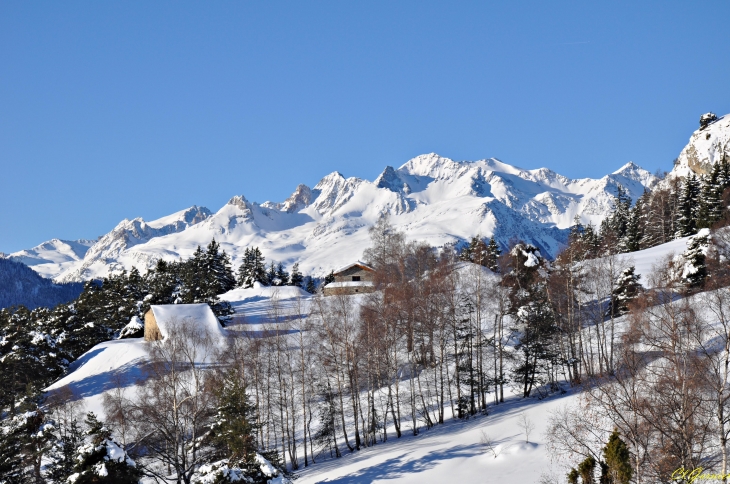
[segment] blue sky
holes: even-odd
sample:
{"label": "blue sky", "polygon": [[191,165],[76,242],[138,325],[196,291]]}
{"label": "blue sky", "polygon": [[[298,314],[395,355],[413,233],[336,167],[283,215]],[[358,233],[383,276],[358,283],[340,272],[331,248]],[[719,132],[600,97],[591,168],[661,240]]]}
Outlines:
{"label": "blue sky", "polygon": [[374,179],[386,165],[399,166],[415,155],[433,152],[458,160],[494,157],[525,168],[548,167],[569,177],[599,177],[632,160],[650,170],[668,170],[704,112],[730,113],[730,39],[727,35],[730,2],[426,2],[383,2],[0,2],[0,204],[0,251],[11,252],[54,238],[94,238],[112,229],[123,217],[153,219],[196,204],[216,210],[237,193],[259,202],[285,199],[299,182],[312,185],[335,169],[346,175]]}

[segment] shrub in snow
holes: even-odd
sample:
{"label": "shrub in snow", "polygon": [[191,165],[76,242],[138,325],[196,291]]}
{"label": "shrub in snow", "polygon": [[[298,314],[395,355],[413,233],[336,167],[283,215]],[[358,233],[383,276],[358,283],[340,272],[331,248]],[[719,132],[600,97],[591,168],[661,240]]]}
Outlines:
{"label": "shrub in snow", "polygon": [[142,476],[135,463],[127,454],[121,446],[111,438],[111,432],[99,422],[93,413],[89,413],[86,422],[89,427],[87,440],[78,450],[76,459],[77,464],[72,475],[67,478],[67,483],[72,484],[103,483],[128,484],[136,484]]}

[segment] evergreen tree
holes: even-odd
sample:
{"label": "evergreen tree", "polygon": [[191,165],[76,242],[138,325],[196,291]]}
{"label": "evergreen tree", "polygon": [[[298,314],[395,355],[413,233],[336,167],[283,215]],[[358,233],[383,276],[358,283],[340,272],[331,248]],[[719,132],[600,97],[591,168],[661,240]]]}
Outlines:
{"label": "evergreen tree", "polygon": [[278,281],[278,285],[283,286],[287,286],[290,282],[289,278],[290,278],[289,274],[284,268],[283,264],[281,262],[277,264],[276,275],[276,280]]}
{"label": "evergreen tree", "polygon": [[641,197],[634,206],[633,208],[629,209],[629,213],[626,225],[626,232],[620,240],[620,251],[625,253],[637,251],[641,249],[641,242],[644,236],[643,225],[643,200]]}
{"label": "evergreen tree", "polygon": [[613,291],[607,314],[615,317],[628,312],[629,303],[635,299],[643,288],[639,281],[641,275],[635,273],[635,267],[631,266],[623,271],[618,277],[616,283],[616,287]]}
{"label": "evergreen tree", "polygon": [[459,254],[459,260],[465,261],[468,262],[472,262],[473,260],[471,246],[471,244],[467,244],[467,245],[463,247]]}
{"label": "evergreen tree", "polygon": [[510,252],[510,272],[503,277],[502,283],[510,289],[510,313],[516,325],[512,329],[512,336],[516,342],[514,347],[516,364],[513,369],[514,381],[521,383],[524,397],[528,397],[535,386],[544,382],[543,377],[550,374],[550,370],[555,361],[556,355],[554,340],[557,330],[554,314],[547,297],[544,262],[537,248],[529,244],[519,243]]}
{"label": "evergreen tree", "polygon": [[696,175],[693,173],[682,182],[678,197],[678,212],[676,237],[683,237],[692,235],[696,232],[696,228],[698,200],[700,187]]}
{"label": "evergreen tree", "polygon": [[577,471],[581,478],[582,484],[594,484],[595,482],[594,476],[596,464],[596,460],[591,456],[589,456],[578,465]]}
{"label": "evergreen tree", "polygon": [[605,238],[610,234],[618,240],[620,240],[626,235],[628,228],[632,201],[627,192],[620,184],[617,188],[617,194],[613,199],[614,209],[610,216],[606,217],[601,224],[601,236]]}
{"label": "evergreen tree", "polygon": [[707,276],[706,253],[709,243],[709,235],[705,230],[691,238],[688,243],[687,248],[683,254],[683,258],[685,262],[682,275],[681,276],[687,286],[691,288],[697,288],[702,286]]}
{"label": "evergreen tree", "polygon": [[499,268],[498,261],[500,256],[502,252],[495,240],[492,236],[486,248],[486,262],[485,266],[491,270],[496,273],[499,272]]}
{"label": "evergreen tree", "polygon": [[324,279],[322,286],[325,286],[330,283],[335,281],[335,278],[334,271],[331,271]]}
{"label": "evergreen tree", "polygon": [[268,271],[266,273],[266,280],[265,285],[273,286],[278,285],[277,282],[277,276],[276,267],[273,261],[271,261],[270,264]]}
{"label": "evergreen tree", "polygon": [[204,274],[208,288],[209,293],[213,295],[218,295],[229,291],[234,288],[236,282],[231,267],[230,259],[226,253],[220,249],[220,245],[213,239],[207,248],[202,263]]}
{"label": "evergreen tree", "polygon": [[310,276],[307,276],[305,289],[308,293],[313,294],[316,292],[316,287],[314,279]]}
{"label": "evergreen tree", "polygon": [[580,476],[578,472],[575,468],[571,468],[570,472],[568,473],[567,478],[568,484],[578,484],[578,480]]}
{"label": "evergreen tree", "polygon": [[246,288],[250,288],[253,286],[254,262],[253,254],[251,248],[245,248],[243,260],[237,272],[237,282],[240,287]]}
{"label": "evergreen tree", "polygon": [[219,458],[226,458],[232,466],[252,468],[256,465],[255,457],[258,450],[257,436],[257,423],[256,408],[246,391],[246,387],[242,384],[238,375],[234,371],[230,371],[225,374],[221,385],[217,392],[219,404],[214,422],[211,427],[211,443],[217,450]]}
{"label": "evergreen tree", "polygon": [[46,471],[42,464],[51,455],[56,439],[53,432],[54,426],[45,413],[38,408],[38,398],[28,399],[24,406],[23,412],[0,421],[0,482],[15,483],[44,483]]}
{"label": "evergreen tree", "polygon": [[136,464],[127,454],[118,443],[111,438],[111,432],[96,417],[93,413],[89,413],[86,420],[87,428],[87,443],[79,448],[76,459],[77,463],[72,477],[74,484],[108,483],[112,484],[137,484],[141,476],[141,472],[137,469]]}
{"label": "evergreen tree", "polygon": [[724,157],[723,160],[714,164],[709,175],[702,178],[700,189],[699,204],[699,208],[697,212],[697,228],[711,228],[716,222],[722,218],[724,212],[723,195],[724,190],[728,187],[727,173],[730,168],[726,159]]}
{"label": "evergreen tree", "polygon": [[633,473],[630,458],[630,453],[627,445],[620,437],[617,429],[615,429],[610,436],[607,444],[603,450],[605,462],[607,469],[607,482],[611,484],[629,484]]}
{"label": "evergreen tree", "polygon": [[253,282],[258,282],[265,285],[269,284],[265,264],[265,258],[258,247],[255,247],[252,251],[252,276]]}
{"label": "evergreen tree", "polygon": [[298,287],[302,287],[304,282],[304,277],[299,270],[299,266],[298,262],[293,265],[292,270],[291,276],[289,284]]}
{"label": "evergreen tree", "polygon": [[73,473],[76,463],[77,449],[83,444],[83,433],[76,419],[72,419],[66,426],[56,421],[57,433],[57,440],[54,458],[55,462],[50,467],[49,478],[55,482],[65,482],[68,477]]}

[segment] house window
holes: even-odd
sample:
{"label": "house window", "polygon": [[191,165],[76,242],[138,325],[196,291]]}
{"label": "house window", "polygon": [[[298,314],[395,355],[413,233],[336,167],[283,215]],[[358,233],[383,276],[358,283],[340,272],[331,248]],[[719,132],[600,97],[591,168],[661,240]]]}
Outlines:
{"label": "house window", "polygon": [[352,276],[352,281],[360,281],[360,276]]}

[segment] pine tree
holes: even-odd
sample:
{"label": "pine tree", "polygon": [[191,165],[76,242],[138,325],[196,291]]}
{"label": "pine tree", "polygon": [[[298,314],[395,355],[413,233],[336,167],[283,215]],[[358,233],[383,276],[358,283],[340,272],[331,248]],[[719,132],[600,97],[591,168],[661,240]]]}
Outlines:
{"label": "pine tree", "polygon": [[601,238],[605,240],[614,240],[621,241],[626,235],[629,225],[632,201],[627,192],[620,184],[617,188],[617,194],[613,200],[613,212],[602,221],[600,231]]}
{"label": "pine tree", "polygon": [[578,465],[577,471],[581,478],[582,484],[595,484],[594,476],[595,468],[597,463],[595,459],[591,456],[589,456]]}
{"label": "pine tree", "polygon": [[707,276],[706,253],[709,243],[709,236],[705,230],[691,238],[688,243],[687,248],[683,254],[683,258],[685,262],[683,272],[681,276],[687,286],[691,288],[697,288],[702,286]]}
{"label": "pine tree", "polygon": [[633,473],[630,460],[631,456],[627,445],[620,437],[617,429],[615,429],[610,436],[607,444],[603,450],[605,462],[607,468],[608,480],[609,484],[629,484]]}
{"label": "pine tree", "polygon": [[628,312],[630,302],[635,299],[643,288],[639,281],[641,275],[635,273],[635,267],[631,266],[623,271],[618,277],[616,283],[616,287],[613,291],[607,314],[615,317]]}
{"label": "pine tree", "polygon": [[87,443],[78,449],[74,471],[73,482],[77,484],[107,483],[114,484],[137,484],[141,476],[141,472],[137,469],[136,464],[127,454],[118,443],[113,440],[110,431],[96,417],[93,413],[88,413],[86,421],[87,429]]}
{"label": "pine tree", "polygon": [[722,217],[724,208],[722,196],[726,186],[726,182],[724,174],[728,162],[724,161],[715,163],[712,167],[711,173],[707,176],[702,178],[700,187],[699,206],[697,213],[697,228],[709,228]]}
{"label": "pine tree", "polygon": [[258,450],[257,436],[257,424],[256,407],[246,392],[246,388],[234,371],[230,371],[224,375],[221,387],[217,390],[219,403],[214,421],[211,427],[211,443],[217,450],[219,457],[229,459],[229,465],[241,467],[254,467],[256,463],[255,457]]}
{"label": "pine tree", "polygon": [[621,252],[633,252],[641,249],[641,242],[643,238],[643,200],[641,197],[634,206],[634,207],[630,209],[626,226],[626,232],[619,242]]}
{"label": "pine tree", "polygon": [[335,281],[335,278],[334,271],[331,271],[325,278],[322,285],[324,286]]}
{"label": "pine tree", "polygon": [[238,270],[237,275],[237,282],[239,286],[245,288],[251,288],[253,285],[253,256],[252,252],[250,248],[245,248],[243,260]]}
{"label": "pine tree", "polygon": [[299,266],[298,262],[293,265],[292,270],[290,281],[289,283],[291,286],[302,287],[304,282],[304,277],[299,270]]}
{"label": "pine tree", "polygon": [[277,264],[275,279],[276,278],[279,286],[285,286],[289,285],[289,274],[284,268],[283,264],[281,262]]}
{"label": "pine tree", "polygon": [[226,253],[220,249],[220,245],[213,239],[207,248],[203,260],[203,265],[204,276],[207,280],[208,289],[211,295],[219,295],[229,291],[235,287],[235,279],[231,267],[230,259]]}
{"label": "pine tree", "polygon": [[473,260],[471,248],[471,244],[467,244],[467,245],[463,247],[459,254],[459,260],[460,260],[468,262],[472,262]]}
{"label": "pine tree", "polygon": [[251,274],[253,282],[258,282],[265,285],[269,284],[265,263],[265,258],[258,247],[255,247],[252,251],[252,274]]}
{"label": "pine tree", "polygon": [[677,229],[675,237],[683,237],[693,235],[696,231],[696,225],[699,190],[699,183],[695,174],[693,173],[685,179],[682,184],[678,196],[678,206]]}
{"label": "pine tree", "polygon": [[491,270],[496,273],[499,272],[499,263],[498,265],[499,258],[502,252],[495,240],[494,237],[491,237],[486,249],[486,262],[485,266]]}
{"label": "pine tree", "polygon": [[77,450],[83,443],[83,432],[76,419],[74,419],[64,425],[60,422],[55,422],[57,433],[57,440],[53,464],[49,466],[49,477],[52,482],[65,482],[69,476],[73,473],[76,463]]}
{"label": "pine tree", "polygon": [[307,278],[305,289],[308,293],[313,294],[316,292],[316,287],[314,279],[310,276],[307,276],[306,280]]}
{"label": "pine tree", "polygon": [[578,484],[578,480],[580,476],[578,472],[575,468],[571,468],[570,472],[568,473],[567,478],[568,484]]}
{"label": "pine tree", "polygon": [[273,286],[278,285],[277,283],[276,272],[276,267],[273,261],[271,261],[270,264],[268,271],[266,273],[266,280],[265,285]]}
{"label": "pine tree", "polygon": [[557,330],[554,314],[547,297],[544,262],[537,248],[529,244],[519,243],[510,250],[510,271],[504,277],[502,283],[510,289],[510,313],[515,323],[511,331],[512,337],[516,342],[514,347],[516,363],[513,370],[514,381],[521,384],[524,397],[529,397],[533,388],[544,382],[543,377],[549,374],[549,370],[555,362],[556,355],[554,340]]}

